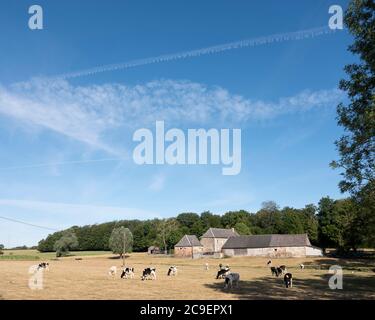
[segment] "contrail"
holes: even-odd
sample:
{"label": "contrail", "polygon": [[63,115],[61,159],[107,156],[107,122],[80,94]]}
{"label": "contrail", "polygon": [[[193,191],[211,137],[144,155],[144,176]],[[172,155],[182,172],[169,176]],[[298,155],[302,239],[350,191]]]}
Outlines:
{"label": "contrail", "polygon": [[118,161],[122,160],[118,158],[104,158],[102,159],[85,160],[69,161],[65,162],[45,163],[28,165],[4,167],[0,168],[0,171],[5,170],[21,169],[34,168],[52,166],[64,165],[75,164],[96,163],[94,162]]}
{"label": "contrail", "polygon": [[74,78],[92,75],[99,73],[130,68],[151,64],[195,57],[217,53],[230,50],[248,47],[252,47],[270,44],[276,42],[281,42],[299,40],[316,37],[336,32],[327,26],[285,33],[276,34],[272,35],[249,39],[242,40],[234,42],[188,51],[177,53],[163,55],[121,63],[105,65],[88,69],[59,75],[53,77],[51,78],[64,79]]}
{"label": "contrail", "polygon": [[26,222],[2,216],[0,216],[0,220],[1,219],[17,223],[22,224],[29,226],[52,231],[59,231],[58,229],[52,228],[47,227],[33,224]]}

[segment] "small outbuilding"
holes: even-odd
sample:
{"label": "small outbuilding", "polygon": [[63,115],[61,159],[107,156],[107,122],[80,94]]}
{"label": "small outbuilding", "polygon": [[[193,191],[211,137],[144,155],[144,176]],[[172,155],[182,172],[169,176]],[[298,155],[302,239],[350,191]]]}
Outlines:
{"label": "small outbuilding", "polygon": [[319,256],[323,255],[322,249],[312,246],[307,234],[272,234],[268,235],[256,235],[232,237],[223,245],[222,250],[223,254],[227,256],[245,256],[277,258],[280,257],[296,257]]}
{"label": "small outbuilding", "polygon": [[148,248],[148,254],[160,254],[161,252],[159,247],[155,246],[151,246],[149,247]]}
{"label": "small outbuilding", "polygon": [[179,242],[175,245],[174,250],[174,255],[177,257],[181,257],[198,258],[202,256],[203,254],[203,246],[195,235],[184,235]]}
{"label": "small outbuilding", "polygon": [[214,228],[209,228],[203,235],[201,238],[201,244],[203,245],[204,249],[204,253],[216,253],[221,252],[221,250],[223,246],[230,237],[235,237],[240,235],[233,229],[235,228],[230,229]]}

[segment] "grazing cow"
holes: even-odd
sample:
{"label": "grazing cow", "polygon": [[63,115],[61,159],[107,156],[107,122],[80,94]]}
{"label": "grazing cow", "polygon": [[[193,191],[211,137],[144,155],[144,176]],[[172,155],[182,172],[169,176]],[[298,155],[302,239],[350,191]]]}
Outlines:
{"label": "grazing cow", "polygon": [[285,265],[282,265],[277,268],[281,270],[281,274],[285,274],[287,271],[287,269]]}
{"label": "grazing cow", "polygon": [[37,270],[42,269],[46,269],[44,270],[49,271],[49,263],[48,263],[43,262],[39,264],[37,268]]}
{"label": "grazing cow", "polygon": [[123,269],[121,276],[121,278],[125,278],[126,280],[129,276],[132,279],[134,276],[134,268],[131,268],[127,267]]}
{"label": "grazing cow", "polygon": [[156,268],[145,268],[143,271],[141,278],[142,280],[149,279],[156,280]]}
{"label": "grazing cow", "polygon": [[169,276],[173,275],[171,276],[176,276],[178,271],[176,266],[171,266],[168,271],[167,275]]}
{"label": "grazing cow", "polygon": [[230,269],[229,267],[224,267],[226,268],[221,268],[217,273],[216,279],[224,279],[227,274],[229,273]]}
{"label": "grazing cow", "polygon": [[270,267],[271,273],[271,274],[276,276],[277,278],[282,272],[282,270],[280,268],[276,267]]}
{"label": "grazing cow", "polygon": [[270,259],[267,263],[267,266],[269,266],[273,263],[272,262]]}
{"label": "grazing cow", "polygon": [[117,273],[117,267],[115,266],[111,266],[108,273],[109,273],[110,276],[115,276]]}
{"label": "grazing cow", "polygon": [[305,268],[304,264],[301,263],[300,265],[300,269],[303,270]]}
{"label": "grazing cow", "polygon": [[225,284],[224,289],[231,288],[234,286],[232,285],[238,286],[238,283],[240,279],[240,275],[237,273],[228,273],[225,277]]}
{"label": "grazing cow", "polygon": [[287,289],[288,288],[292,288],[292,274],[290,273],[286,273],[284,276],[284,283]]}

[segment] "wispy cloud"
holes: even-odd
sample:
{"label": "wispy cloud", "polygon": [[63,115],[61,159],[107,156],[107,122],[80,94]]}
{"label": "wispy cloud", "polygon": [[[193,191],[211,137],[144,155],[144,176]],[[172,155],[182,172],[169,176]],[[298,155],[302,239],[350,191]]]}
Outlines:
{"label": "wispy cloud", "polygon": [[151,182],[149,186],[149,189],[153,191],[161,191],[164,187],[166,179],[165,175],[161,174],[157,174],[155,175],[154,175]]}
{"label": "wispy cloud", "polygon": [[132,129],[152,124],[156,120],[163,120],[172,126],[183,125],[214,126],[222,123],[241,126],[246,125],[249,121],[270,119],[287,114],[302,113],[312,110],[335,107],[343,97],[343,93],[337,89],[313,91],[306,90],[290,97],[281,98],[276,101],[267,101],[250,99],[230,92],[222,87],[206,85],[189,81],[175,80],[161,80],[149,82],[142,85],[129,86],[122,84],[112,84],[75,86],[64,80],[35,79],[29,82],[19,83],[8,87],[0,86],[0,113],[27,123],[51,130],[117,156],[124,156],[124,151],[114,145],[113,139],[107,138],[117,130]]}
{"label": "wispy cloud", "polygon": [[[52,223],[56,223],[59,221],[63,221],[64,225],[62,227],[79,223],[84,224],[93,223],[118,219],[136,219],[140,217],[144,219],[153,218],[159,216],[158,213],[134,208],[110,206],[94,205],[78,204],[29,200],[11,199],[0,199],[0,205],[3,210],[9,208],[22,209],[25,213],[36,214],[44,216],[43,220],[48,222],[48,225],[54,225]],[[54,228],[59,228],[59,225],[55,225]]]}

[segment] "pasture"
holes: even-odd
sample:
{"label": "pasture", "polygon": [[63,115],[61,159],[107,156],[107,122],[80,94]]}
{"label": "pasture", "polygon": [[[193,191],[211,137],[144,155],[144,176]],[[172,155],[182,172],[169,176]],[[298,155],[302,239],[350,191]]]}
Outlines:
{"label": "pasture", "polygon": [[[0,299],[162,299],[306,299],[375,299],[375,274],[372,270],[375,266],[374,260],[342,260],[324,257],[320,258],[301,258],[273,259],[273,265],[286,265],[288,269],[293,275],[293,288],[286,289],[283,285],[282,277],[278,278],[271,276],[270,270],[266,265],[268,258],[253,258],[245,257],[218,259],[199,259],[195,260],[167,257],[160,255],[148,255],[144,253],[133,253],[126,260],[126,265],[135,268],[135,279],[120,279],[120,269],[122,261],[110,254],[100,254],[88,255],[84,253],[81,260],[76,260],[77,256],[67,257],[56,260],[50,260],[45,255],[45,261],[50,263],[50,271],[44,272],[44,290],[31,290],[28,286],[29,277],[28,268],[38,261],[16,260],[0,260]],[[241,279],[239,287],[224,291],[224,281],[215,279],[219,263],[228,264],[233,272],[240,272]],[[331,290],[328,286],[328,280],[330,276],[328,269],[330,265],[342,265],[344,273],[343,290]],[[142,270],[150,265],[157,268],[157,280],[149,280],[141,281]],[[174,277],[167,277],[168,267],[175,264],[178,268],[178,275]],[[117,266],[118,272],[116,276],[112,278],[108,273],[110,266]],[[305,265],[304,271],[299,268],[300,262]],[[209,265],[209,271],[204,270],[206,261]]]}

